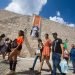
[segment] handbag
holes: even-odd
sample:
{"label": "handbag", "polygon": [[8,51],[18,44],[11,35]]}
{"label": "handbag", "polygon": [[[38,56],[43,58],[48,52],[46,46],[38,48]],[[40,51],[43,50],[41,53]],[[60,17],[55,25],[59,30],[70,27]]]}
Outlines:
{"label": "handbag", "polygon": [[12,48],[16,48],[18,46],[17,41],[17,39],[16,39],[12,42],[11,47]]}
{"label": "handbag", "polygon": [[36,55],[40,55],[39,56],[41,55],[39,47],[36,51]]}
{"label": "handbag", "polygon": [[65,58],[69,58],[69,54],[67,50],[64,51],[64,56]]}
{"label": "handbag", "polygon": [[62,59],[60,63],[60,65],[62,73],[68,73],[68,65],[66,60],[64,59]]}

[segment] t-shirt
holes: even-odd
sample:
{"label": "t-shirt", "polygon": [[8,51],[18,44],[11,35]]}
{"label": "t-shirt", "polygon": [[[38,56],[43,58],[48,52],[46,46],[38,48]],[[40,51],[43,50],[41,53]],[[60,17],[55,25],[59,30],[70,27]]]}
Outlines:
{"label": "t-shirt", "polygon": [[67,42],[64,42],[64,48],[67,49]]}
{"label": "t-shirt", "polygon": [[52,44],[52,52],[56,52],[57,53],[62,54],[61,44],[60,46],[61,43],[62,45],[62,40],[59,38],[58,38],[54,40]]}
{"label": "t-shirt", "polygon": [[17,50],[19,50],[19,52],[22,48],[22,44],[24,40],[22,36],[21,36],[17,38],[17,44],[21,44],[20,45]]}
{"label": "t-shirt", "polygon": [[21,36],[17,38],[17,42],[18,44],[22,44],[24,40],[22,36]]}

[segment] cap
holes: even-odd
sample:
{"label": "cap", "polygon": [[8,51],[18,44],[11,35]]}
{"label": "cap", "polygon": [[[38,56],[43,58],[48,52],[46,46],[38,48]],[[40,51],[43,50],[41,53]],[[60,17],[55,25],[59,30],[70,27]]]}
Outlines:
{"label": "cap", "polygon": [[59,35],[55,32],[53,33],[51,34],[53,35]]}

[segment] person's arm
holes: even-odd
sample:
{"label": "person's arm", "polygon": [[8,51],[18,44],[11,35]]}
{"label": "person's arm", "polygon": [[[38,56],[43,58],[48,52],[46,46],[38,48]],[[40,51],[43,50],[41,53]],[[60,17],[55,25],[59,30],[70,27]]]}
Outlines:
{"label": "person's arm", "polygon": [[59,39],[60,46],[62,51],[62,58],[64,55],[64,46],[62,40],[63,39]]}
{"label": "person's arm", "polygon": [[43,43],[40,44],[40,49],[44,48],[43,47]]}
{"label": "person's arm", "polygon": [[14,47],[14,51],[18,49],[18,47],[22,44],[18,44],[18,45],[15,49]]}
{"label": "person's arm", "polygon": [[23,38],[20,38],[17,46],[15,49],[16,51],[21,44],[22,46],[22,44],[24,40]]}
{"label": "person's arm", "polygon": [[63,44],[60,44],[62,51],[62,58],[64,55],[64,51]]}

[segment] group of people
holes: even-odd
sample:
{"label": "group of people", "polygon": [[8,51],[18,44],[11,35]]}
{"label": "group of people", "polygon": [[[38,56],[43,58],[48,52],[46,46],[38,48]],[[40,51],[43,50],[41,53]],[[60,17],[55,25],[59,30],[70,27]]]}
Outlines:
{"label": "group of people", "polygon": [[17,61],[17,57],[20,53],[22,48],[22,44],[24,40],[24,31],[20,30],[18,34],[18,37],[13,40],[13,41],[8,38],[5,38],[5,34],[2,34],[0,37],[0,53],[3,55],[3,59],[5,59],[5,55],[8,53],[9,54],[8,57],[10,69],[11,70],[7,73],[10,74],[11,74],[15,72]]}
{"label": "group of people", "polygon": [[[44,61],[45,59],[47,64],[49,68],[49,71],[50,69],[52,75],[56,75],[57,68],[60,72],[60,75],[66,75],[66,73],[63,73],[60,65],[61,59],[65,59],[67,62],[68,65],[68,62],[70,56],[73,64],[73,69],[74,67],[73,72],[74,74],[75,72],[75,45],[73,44],[72,43],[72,48],[70,52],[68,51],[67,46],[67,40],[68,42],[67,38],[65,42],[62,42],[62,39],[58,38],[58,34],[55,32],[56,33],[52,33],[54,40],[53,42],[49,37],[49,33],[48,35],[46,32],[44,42],[42,42],[42,41],[39,37],[38,40],[38,47],[36,51],[36,55],[33,65],[30,69],[30,70],[34,70],[36,62],[39,57],[40,61],[40,66],[38,72],[38,74],[41,74],[42,67],[44,63]],[[7,74],[10,74],[15,73],[17,61],[17,57],[20,53],[22,48],[22,46],[24,39],[24,31],[20,30],[18,34],[18,37],[13,40],[13,41],[8,38],[5,38],[5,36],[3,33],[0,37],[0,52],[3,56],[3,59],[5,59],[5,56],[8,52],[8,57],[10,69],[10,72]],[[50,61],[49,63],[50,57],[52,57],[52,58],[53,64],[51,65]],[[5,45],[5,49],[4,47]],[[52,52],[52,56],[51,55]]]}
{"label": "group of people", "polygon": [[[40,49],[40,51],[41,55],[39,55],[41,56],[37,55],[34,61],[34,63],[32,67],[31,69],[30,67],[30,70],[34,70],[34,68],[36,61],[38,57],[39,56],[41,60],[40,59],[40,63],[39,72],[37,73],[41,73],[42,65],[43,67],[44,60],[46,60],[46,62],[50,70],[52,75],[56,75],[56,69],[58,68],[61,74],[62,75],[63,75],[62,71],[61,70],[60,63],[61,59],[61,55],[63,58],[63,50],[64,52],[63,47],[62,40],[61,39],[57,37],[57,33],[55,33],[57,32],[53,33],[54,40],[53,43],[49,37],[49,34],[45,34],[45,39],[43,44],[41,39],[38,39],[38,46]],[[49,60],[51,56],[51,52],[52,50],[52,54],[53,66],[53,71],[51,65],[49,61]],[[52,47],[52,48],[51,49],[51,47]]]}
{"label": "group of people", "polygon": [[10,53],[11,41],[9,38],[7,38],[5,34],[1,34],[0,39],[0,55],[1,53],[3,58],[5,61],[5,57],[8,52],[8,57]]}
{"label": "group of people", "polygon": [[[31,68],[28,69],[33,70],[34,70],[36,62],[39,57],[40,61],[40,65],[39,69],[38,74],[41,74],[42,67],[44,62],[45,59],[47,64],[48,65],[49,69],[50,70],[52,75],[56,75],[57,68],[60,72],[60,75],[66,75],[67,72],[68,71],[68,65],[69,57],[72,61],[73,67],[73,73],[75,73],[75,45],[73,44],[72,43],[72,47],[69,53],[68,46],[67,47],[68,40],[66,39],[63,43],[62,39],[58,38],[58,34],[55,32],[56,33],[52,33],[54,40],[55,41],[51,41],[50,37],[49,39],[49,34],[46,33],[45,35],[45,39],[43,43],[41,39],[38,39],[38,48],[36,52],[36,56],[33,64]],[[49,63],[50,57],[52,57],[53,65],[51,67],[50,61]],[[62,66],[63,63],[64,64],[65,61],[66,61],[65,65],[66,64],[64,68],[63,66],[63,64]],[[64,62],[62,63],[61,65],[61,62],[63,58]],[[66,72],[66,69],[67,67],[67,71]],[[61,70],[64,69],[63,71]],[[51,55],[52,52],[52,56]]]}

